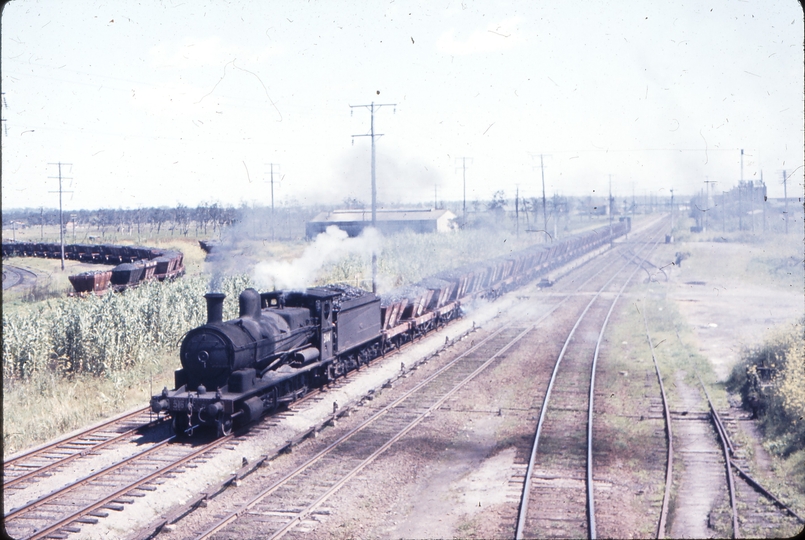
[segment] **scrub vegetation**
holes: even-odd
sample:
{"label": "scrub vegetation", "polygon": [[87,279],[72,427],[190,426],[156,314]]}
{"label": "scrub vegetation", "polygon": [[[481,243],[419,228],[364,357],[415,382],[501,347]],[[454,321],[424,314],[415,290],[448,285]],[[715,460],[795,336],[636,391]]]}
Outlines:
{"label": "scrub vegetation", "polygon": [[727,385],[730,390],[740,394],[745,407],[749,408],[758,419],[764,433],[766,449],[783,460],[783,468],[790,469],[790,480],[798,486],[800,494],[805,492],[805,406],[805,337],[805,320],[777,332],[760,345],[745,351],[741,362],[735,365]]}

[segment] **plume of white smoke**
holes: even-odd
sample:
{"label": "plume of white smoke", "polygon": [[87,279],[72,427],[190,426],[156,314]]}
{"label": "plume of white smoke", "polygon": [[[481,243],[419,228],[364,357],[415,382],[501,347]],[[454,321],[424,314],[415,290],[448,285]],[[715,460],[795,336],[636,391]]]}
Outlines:
{"label": "plume of white smoke", "polygon": [[351,254],[355,254],[365,257],[370,257],[373,252],[380,252],[382,235],[374,228],[365,228],[359,237],[350,238],[347,233],[336,226],[331,225],[322,233],[317,236],[311,245],[306,248],[301,257],[291,261],[269,261],[258,263],[255,267],[253,277],[257,286],[268,291],[272,288],[288,290],[302,290],[311,285],[320,269],[326,264]]}

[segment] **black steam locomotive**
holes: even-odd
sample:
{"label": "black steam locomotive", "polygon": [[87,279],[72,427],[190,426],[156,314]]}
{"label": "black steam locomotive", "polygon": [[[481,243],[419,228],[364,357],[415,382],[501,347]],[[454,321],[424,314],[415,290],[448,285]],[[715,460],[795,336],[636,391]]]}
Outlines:
{"label": "black steam locomotive", "polygon": [[219,435],[229,434],[234,423],[245,425],[352,370],[460,316],[462,303],[477,297],[492,298],[545,274],[552,269],[629,233],[631,222],[627,218],[609,227],[602,227],[546,245],[538,245],[510,255],[448,271],[379,297],[374,294],[347,286],[334,285],[308,289],[304,292],[260,292],[247,288],[239,297],[239,318],[222,321],[224,294],[207,293],[207,323],[186,333],[180,351],[182,368],[175,372],[175,391],[164,390],[151,399],[152,411],[170,415],[177,435],[189,434],[196,425],[215,426]]}
{"label": "black steam locomotive", "polygon": [[380,299],[372,293],[348,294],[346,288],[311,288],[304,292],[277,292],[259,293],[254,289],[246,289],[239,297],[240,312],[238,319],[222,322],[224,294],[207,293],[208,322],[188,332],[181,345],[180,356],[183,367],[175,372],[176,391],[165,390],[151,400],[152,411],[167,411],[172,416],[174,429],[179,435],[195,424],[215,425],[220,436],[229,433],[233,423],[246,424],[302,396],[311,388],[317,387],[368,361],[379,354],[377,339],[380,333]]}

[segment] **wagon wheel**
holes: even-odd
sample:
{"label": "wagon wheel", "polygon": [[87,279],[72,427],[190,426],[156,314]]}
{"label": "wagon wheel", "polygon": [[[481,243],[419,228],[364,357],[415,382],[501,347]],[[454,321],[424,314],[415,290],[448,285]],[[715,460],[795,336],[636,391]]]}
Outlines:
{"label": "wagon wheel", "polygon": [[233,420],[229,419],[222,418],[216,421],[217,436],[220,437],[228,436],[232,431],[232,421]]}

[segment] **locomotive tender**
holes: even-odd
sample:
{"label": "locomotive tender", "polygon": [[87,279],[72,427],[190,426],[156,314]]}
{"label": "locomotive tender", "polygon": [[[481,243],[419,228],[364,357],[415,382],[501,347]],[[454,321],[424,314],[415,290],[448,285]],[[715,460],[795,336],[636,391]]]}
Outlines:
{"label": "locomotive tender", "polygon": [[207,293],[207,323],[186,333],[180,349],[181,368],[175,371],[175,391],[166,389],[151,398],[152,411],[169,415],[176,435],[189,434],[196,425],[214,426],[219,436],[228,434],[235,423],[245,425],[362,365],[460,316],[462,303],[477,297],[494,298],[629,232],[632,222],[627,218],[614,224],[571,236],[551,244],[533,246],[517,253],[445,272],[380,297],[372,293],[341,285],[310,288],[303,292],[260,292],[250,288],[240,293],[238,318],[223,322],[223,293]]}

